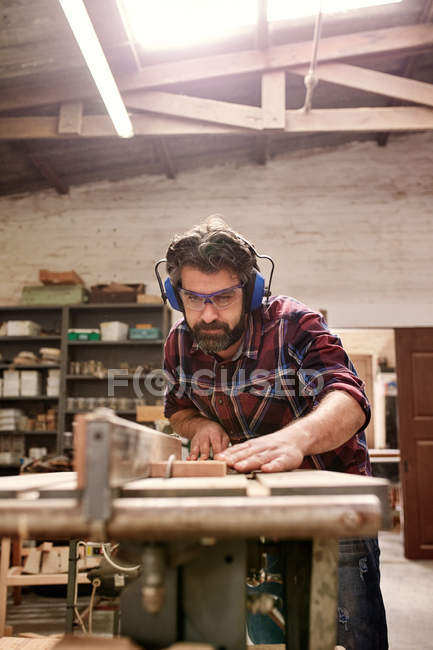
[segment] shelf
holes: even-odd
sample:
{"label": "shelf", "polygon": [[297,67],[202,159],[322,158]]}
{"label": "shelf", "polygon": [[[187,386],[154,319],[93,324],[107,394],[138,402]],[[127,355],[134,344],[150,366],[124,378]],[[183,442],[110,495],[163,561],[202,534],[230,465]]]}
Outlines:
{"label": "shelf", "polygon": [[18,396],[6,397],[4,396],[0,397],[0,402],[15,401],[25,401],[29,400],[36,401],[58,401],[59,396],[53,396],[41,395],[39,396]]}
{"label": "shelf", "polygon": [[[133,380],[137,378],[141,386],[148,374],[148,368],[162,364],[163,346],[171,324],[171,310],[163,303],[82,303],[67,305],[7,305],[0,308],[0,321],[15,320],[28,320],[36,322],[41,328],[38,336],[0,336],[0,379],[6,370],[37,371],[42,377],[43,382],[39,390],[46,391],[45,384],[50,368],[60,375],[60,396],[43,395],[31,396],[16,395],[8,397],[0,395],[0,408],[19,409],[26,413],[37,412],[43,413],[50,409],[58,409],[57,431],[40,430],[40,424],[35,423],[36,431],[14,431],[9,434],[22,436],[27,445],[43,443],[51,450],[61,451],[64,447],[63,432],[70,429],[74,415],[86,413],[95,409],[67,409],[68,399],[76,394],[92,400],[107,394],[107,386],[112,378],[114,386],[125,384],[125,388],[119,389],[120,394],[130,395]],[[160,339],[95,340],[75,341],[68,339],[68,330],[75,328],[98,329],[101,321],[118,321],[127,323],[131,326],[135,323],[151,323],[160,329]],[[27,349],[38,354],[40,347],[61,348],[61,358],[36,363],[30,358],[19,364],[12,363],[18,351]],[[99,361],[108,369],[116,374],[101,376],[70,373],[70,362],[87,361],[92,359]],[[136,421],[136,404],[128,401],[131,406],[123,410],[112,409],[117,414],[131,421]],[[133,370],[140,362],[146,369],[138,373]],[[123,372],[118,365],[123,365],[130,364]],[[6,432],[0,432],[0,437],[6,438]],[[84,367],[79,366],[78,370],[82,372]],[[68,403],[76,405],[76,401]]]}
{"label": "shelf", "polygon": [[18,342],[23,341],[27,342],[58,341],[62,340],[60,335],[48,335],[44,336],[42,335],[40,336],[0,336],[0,342]]}
{"label": "shelf", "polygon": [[[132,379],[136,376],[133,374],[119,374],[101,377],[96,376],[92,375],[73,375],[69,374],[65,376],[67,380],[74,380],[85,381],[89,380],[94,381],[92,380],[101,381],[107,381],[110,379]],[[147,375],[140,374],[139,377],[141,379]]]}
{"label": "shelf", "polygon": [[4,363],[0,363],[0,370],[4,369],[19,370],[38,370],[55,369],[59,369],[61,365],[57,364],[22,364]]}
{"label": "shelf", "polygon": [[112,341],[91,340],[87,341],[74,341],[68,340],[67,342],[69,346],[102,346],[100,347],[109,346],[130,346],[157,345],[161,346],[165,341],[162,339],[149,340],[143,339],[145,340],[134,340]]}
{"label": "shelf", "polygon": [[160,309],[164,308],[164,303],[126,303],[101,303],[79,304],[69,305],[69,311],[78,310],[87,310],[110,309],[120,310],[127,309],[138,310],[142,309],[146,310],[151,309]]}
{"label": "shelf", "polygon": [[10,435],[8,434],[27,435],[53,435],[51,434],[57,435],[57,430],[37,430],[31,431],[13,430],[3,431],[5,430],[0,430],[0,435],[3,434]]}
{"label": "shelf", "polygon": [[[136,409],[131,409],[127,410],[115,410],[116,415],[136,415]],[[90,409],[82,409],[78,410],[74,409],[75,410],[66,410],[67,415],[68,414],[80,414],[92,412],[94,409],[88,410]],[[95,407],[98,408],[107,408],[109,409],[110,407]]]}

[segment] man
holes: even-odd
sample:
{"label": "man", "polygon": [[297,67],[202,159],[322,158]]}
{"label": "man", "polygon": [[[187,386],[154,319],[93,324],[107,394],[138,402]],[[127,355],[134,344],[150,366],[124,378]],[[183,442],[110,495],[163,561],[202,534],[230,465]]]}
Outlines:
{"label": "man", "polygon": [[[165,367],[169,383],[164,411],[175,431],[191,440],[189,459],[208,459],[211,453],[239,472],[277,472],[300,468],[314,468],[362,474],[370,474],[370,464],[363,430],[370,419],[370,408],[360,381],[338,338],[331,333],[320,315],[292,298],[278,296],[262,303],[261,280],[254,248],[218,217],[213,217],[171,242],[167,254],[168,287],[173,302],[184,312],[184,318],[172,328],[165,345]],[[385,615],[379,584],[379,550],[375,539],[341,541],[340,548],[338,640],[346,649],[381,650],[388,648]],[[274,635],[268,639],[257,633],[252,640],[261,643],[282,641]]]}

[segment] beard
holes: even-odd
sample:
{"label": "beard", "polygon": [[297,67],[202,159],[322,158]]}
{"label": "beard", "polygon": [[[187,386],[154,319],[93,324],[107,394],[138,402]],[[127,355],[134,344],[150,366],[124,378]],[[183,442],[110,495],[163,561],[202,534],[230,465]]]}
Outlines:
{"label": "beard", "polygon": [[[245,330],[245,315],[243,312],[238,322],[232,329],[227,323],[216,321],[209,323],[197,322],[191,329],[194,339],[201,350],[207,354],[217,353],[227,349],[241,338]],[[220,333],[211,332],[211,330],[221,330]]]}

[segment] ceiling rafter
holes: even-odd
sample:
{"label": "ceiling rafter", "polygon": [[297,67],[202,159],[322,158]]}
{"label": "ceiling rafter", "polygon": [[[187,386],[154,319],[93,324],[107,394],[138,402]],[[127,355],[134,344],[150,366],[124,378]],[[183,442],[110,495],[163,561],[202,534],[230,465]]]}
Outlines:
{"label": "ceiling rafter", "polygon": [[[433,106],[433,84],[423,82],[403,77],[344,63],[326,63],[318,65],[317,73],[320,80],[366,91],[402,100],[429,106]],[[290,72],[303,76],[309,71],[307,67],[291,68]]]}
{"label": "ceiling rafter", "polygon": [[[156,88],[188,81],[208,79],[252,72],[264,72],[308,64],[311,54],[311,41],[271,47],[266,50],[252,50],[146,66],[141,71],[121,76],[116,80],[121,91]],[[324,38],[321,42],[321,61],[336,60],[404,51],[407,54],[433,48],[433,24],[425,24],[391,28]],[[30,94],[28,88],[14,88],[0,97],[0,111],[36,106],[40,106],[87,98],[96,96],[94,85],[82,83],[77,84],[71,79],[67,84],[50,87],[34,87]]]}
{"label": "ceiling rafter", "polygon": [[[425,0],[425,3],[419,15],[418,20],[419,23],[429,23],[433,21],[433,0]],[[411,57],[408,58],[402,71],[402,76],[408,78],[414,77],[418,57]],[[382,133],[379,133],[377,137],[377,144],[380,146],[386,146],[389,138],[389,132]],[[387,102],[389,106],[399,103],[394,100]]]}
{"label": "ceiling rafter", "polygon": [[[315,109],[307,113],[297,110],[286,110],[285,128],[281,133],[293,134],[298,133],[307,134],[333,132],[347,132],[364,133],[387,130],[391,132],[433,130],[433,112],[430,108],[401,106],[394,107]],[[258,133],[254,130],[214,124],[197,120],[189,120],[143,113],[131,115],[135,134],[145,136],[156,136],[226,134],[248,135]],[[58,139],[66,137],[58,133],[57,117],[26,117],[0,118],[0,140],[41,139]],[[83,117],[81,134],[80,138],[105,137],[116,136],[110,118],[104,115],[90,115]]]}

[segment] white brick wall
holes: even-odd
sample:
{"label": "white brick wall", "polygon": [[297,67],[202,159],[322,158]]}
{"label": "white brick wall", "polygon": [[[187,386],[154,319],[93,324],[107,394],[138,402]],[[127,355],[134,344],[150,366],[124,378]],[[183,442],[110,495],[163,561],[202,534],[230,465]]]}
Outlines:
{"label": "white brick wall", "polygon": [[390,138],[387,148],[379,148],[373,143],[354,143],[334,149],[305,151],[279,156],[263,168],[254,164],[228,164],[182,173],[173,182],[162,177],[144,177],[116,183],[105,183],[73,189],[69,196],[57,196],[53,190],[21,198],[0,200],[0,304],[18,302],[23,284],[38,284],[38,269],[63,270],[76,269],[89,285],[109,281],[146,281],[149,293],[157,291],[152,271],[154,261],[163,256],[172,233],[183,231],[209,214],[219,212],[262,251],[272,254],[276,262],[274,293],[289,293],[315,307],[328,308],[329,322],[334,326],[433,325],[433,133]]}

